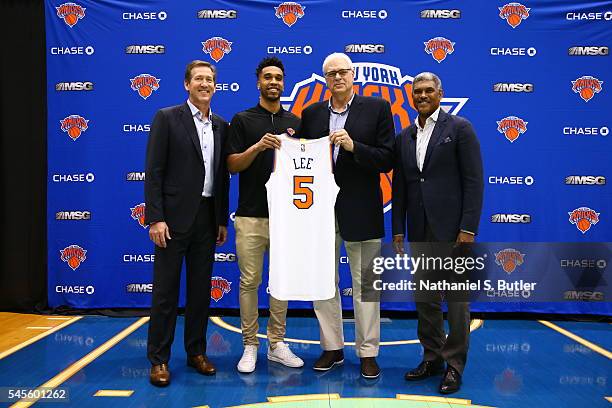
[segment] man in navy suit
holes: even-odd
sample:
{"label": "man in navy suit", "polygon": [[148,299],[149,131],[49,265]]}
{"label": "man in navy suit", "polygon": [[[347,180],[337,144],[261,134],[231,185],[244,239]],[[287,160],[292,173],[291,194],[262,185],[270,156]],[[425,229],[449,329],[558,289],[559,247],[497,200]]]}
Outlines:
{"label": "man in navy suit", "polygon": [[[449,115],[440,108],[443,92],[440,79],[434,74],[425,72],[416,76],[413,81],[412,96],[418,115],[417,121],[396,136],[393,181],[393,196],[392,221],[394,246],[398,252],[403,252],[403,243],[406,231],[409,242],[472,243],[477,232],[481,214],[483,194],[483,172],[479,142],[470,122],[461,117]],[[441,393],[447,394],[459,390],[463,371],[467,358],[470,319],[469,304],[465,299],[448,302],[449,335],[445,337],[440,297],[432,299],[415,299],[418,316],[418,337],[424,349],[424,358],[418,367],[406,373],[405,380],[419,380],[441,372],[445,361],[447,366],[439,389]],[[445,244],[433,244],[438,249]]]}
{"label": "man in navy suit", "polygon": [[227,235],[229,176],[226,166],[224,146],[229,124],[225,120],[211,111],[210,102],[215,91],[216,69],[210,63],[196,60],[187,65],[183,84],[188,94],[188,100],[180,105],[159,109],[152,124],[146,153],[145,210],[145,221],[149,226],[149,237],[155,244],[155,254],[151,316],[149,325],[147,355],[151,363],[150,382],[158,387],[170,384],[169,358],[176,324],[181,266],[184,258],[186,262],[186,296],[184,342],[187,355],[187,364],[203,375],[213,375],[217,371],[206,355],[206,332],[210,300],[211,278],[215,247],[224,243]]}

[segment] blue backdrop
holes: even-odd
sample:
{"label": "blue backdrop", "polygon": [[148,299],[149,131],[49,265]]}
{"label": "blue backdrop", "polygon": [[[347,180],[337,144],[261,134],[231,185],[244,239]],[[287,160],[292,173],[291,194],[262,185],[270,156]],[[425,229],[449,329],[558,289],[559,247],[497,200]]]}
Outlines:
{"label": "blue backdrop", "polygon": [[[116,0],[67,2],[46,0],[48,119],[48,285],[50,306],[66,305],[83,308],[150,306],[153,251],[143,220],[144,156],[150,121],[158,108],[185,102],[183,76],[185,65],[194,58],[212,62],[218,67],[218,84],[211,108],[229,121],[235,113],[257,104],[254,70],[264,56],[277,55],[286,64],[284,107],[299,115],[304,106],[329,97],[321,71],[322,59],[331,52],[346,51],[356,64],[356,92],[385,98],[391,102],[397,132],[410,124],[416,115],[410,96],[412,78],[421,71],[433,71],[441,77],[445,94],[443,109],[468,118],[474,125],[481,144],[485,169],[485,197],[479,240],[497,242],[611,242],[612,195],[607,182],[611,166],[609,129],[612,106],[609,88],[612,6],[610,2],[583,2],[579,5],[549,1],[514,3],[500,1],[303,1],[296,3],[273,1],[122,1]],[[213,274],[213,307],[238,308],[239,272],[236,261],[232,223],[227,244],[219,249]],[[475,303],[473,310],[612,314],[609,298],[599,302],[529,303]],[[352,308],[347,259],[342,258],[341,285],[344,307]],[[390,175],[380,175],[388,228],[390,217]],[[232,216],[237,204],[237,181],[234,176],[231,187],[230,208]],[[413,304],[388,303],[383,309],[414,310]],[[267,307],[265,279],[260,291],[260,306]],[[311,303],[295,302],[292,308],[311,308]]]}

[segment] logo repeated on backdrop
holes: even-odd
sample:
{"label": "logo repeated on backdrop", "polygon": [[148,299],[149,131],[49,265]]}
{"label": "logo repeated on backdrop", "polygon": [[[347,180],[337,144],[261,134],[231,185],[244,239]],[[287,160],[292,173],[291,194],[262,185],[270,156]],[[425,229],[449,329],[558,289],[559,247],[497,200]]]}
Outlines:
{"label": "logo repeated on backdrop", "polygon": [[516,270],[516,268],[524,263],[525,256],[526,255],[515,249],[511,248],[506,248],[494,254],[495,256],[495,263],[500,266],[508,274],[510,274]]}
{"label": "logo repeated on backdrop", "polygon": [[602,176],[586,175],[573,175],[565,177],[565,185],[592,185],[601,186],[606,185],[606,177]]}
{"label": "logo repeated on backdrop", "polygon": [[128,45],[125,49],[125,54],[165,54],[165,45]]}
{"label": "logo repeated on backdrop", "polygon": [[525,185],[530,186],[534,184],[535,180],[533,176],[488,176],[488,183],[491,184],[516,185]]}
{"label": "logo repeated on backdrop", "polygon": [[122,20],[158,20],[165,21],[168,17],[168,13],[165,11],[158,12],[126,12],[122,13]]}
{"label": "logo repeated on backdrop", "polygon": [[60,119],[61,130],[66,133],[74,141],[80,137],[82,133],[88,129],[88,120],[79,115],[71,115],[61,120]]}
{"label": "logo repeated on backdrop", "polygon": [[231,282],[224,278],[219,276],[215,276],[211,278],[211,291],[210,295],[212,299],[217,303],[223,296],[231,291]]}
{"label": "logo repeated on backdrop", "polygon": [[425,52],[430,55],[439,63],[445,60],[447,56],[453,53],[454,51],[455,42],[451,42],[451,41],[443,37],[436,37],[424,42],[425,48]]}
{"label": "logo repeated on backdrop", "polygon": [[[396,129],[401,129],[407,127],[411,124],[411,115],[416,114],[411,95],[413,77],[403,74],[399,67],[373,62],[354,62],[353,67],[355,71],[353,88],[355,93],[364,96],[377,96],[386,100],[390,103]],[[302,110],[314,103],[329,99],[331,93],[326,87],[325,79],[320,75],[313,73],[310,77],[296,83],[291,92],[290,96],[280,97],[284,108],[300,117]],[[380,182],[385,213],[391,209],[391,188],[392,172],[381,174]],[[441,102],[442,108],[451,114],[458,114],[469,98],[454,98],[444,97]]]}
{"label": "logo repeated on backdrop", "polygon": [[283,21],[288,27],[292,27],[298,20],[304,16],[304,11],[306,7],[304,7],[300,4],[295,2],[285,2],[274,8],[275,8],[275,16]]}
{"label": "logo repeated on backdrop", "polygon": [[493,92],[499,92],[520,93],[531,93],[534,91],[534,87],[533,83],[497,83],[493,85]]}
{"label": "logo repeated on backdrop", "polygon": [[578,93],[582,99],[586,102],[590,101],[596,93],[600,93],[602,90],[602,86],[604,82],[592,76],[583,76],[572,82],[572,89],[574,93]]}
{"label": "logo repeated on backdrop", "polygon": [[512,2],[505,5],[499,8],[499,17],[504,20],[513,28],[515,28],[521,24],[523,20],[527,19],[529,16],[530,7],[529,9],[520,3]]}
{"label": "logo repeated on backdrop", "polygon": [[609,47],[605,46],[574,46],[569,48],[568,49],[568,56],[609,56]]}
{"label": "logo repeated on backdrop", "polygon": [[140,182],[145,181],[145,176],[146,178],[145,172],[128,172],[126,176],[126,181],[136,181]]}
{"label": "logo repeated on backdrop", "polygon": [[65,23],[70,27],[75,26],[79,21],[85,17],[85,10],[82,6],[75,3],[69,2],[71,3],[65,3],[56,8],[58,17],[64,20]]}
{"label": "logo repeated on backdrop", "polygon": [[580,207],[570,212],[568,212],[569,216],[569,222],[575,225],[578,230],[584,234],[589,231],[591,227],[599,222],[600,213],[598,213],[592,209],[587,207]]}
{"label": "logo repeated on backdrop", "polygon": [[93,91],[94,87],[93,82],[89,81],[84,81],[82,82],[62,82],[56,83],[55,88],[56,91]]}
{"label": "logo repeated on backdrop", "polygon": [[311,45],[297,46],[288,46],[282,45],[284,46],[267,46],[266,50],[268,54],[304,54],[308,55],[312,53],[313,49]]}
{"label": "logo repeated on backdrop", "polygon": [[341,10],[341,17],[344,19],[378,19],[385,20],[388,16],[388,12],[384,9],[379,10]]}
{"label": "logo repeated on backdrop", "polygon": [[575,20],[581,21],[579,20],[604,20],[608,21],[612,20],[612,11],[600,12],[584,12],[569,12],[565,14],[566,20],[572,21]]}
{"label": "logo repeated on backdrop", "polygon": [[512,143],[517,140],[519,136],[527,131],[527,122],[520,118],[515,116],[508,116],[497,122],[497,128],[498,132],[502,134]]}
{"label": "logo repeated on backdrop", "polygon": [[600,135],[606,137],[609,133],[609,128],[605,126],[601,127],[602,128],[596,127],[575,127],[567,126],[563,128],[563,135],[594,136],[598,136]]}
{"label": "logo repeated on backdrop", "polygon": [[139,223],[139,225],[146,229],[148,226],[145,222],[145,203],[141,203],[130,209],[131,211],[131,218]]}
{"label": "logo repeated on backdrop", "polygon": [[381,54],[385,52],[385,46],[382,44],[349,44],[345,46],[345,53],[360,53],[377,54]]}
{"label": "logo repeated on backdrop", "polygon": [[197,19],[237,19],[237,10],[217,9],[206,9],[197,11]]}
{"label": "logo repeated on backdrop", "polygon": [[61,250],[60,251],[60,259],[68,264],[68,265],[73,271],[77,269],[86,259],[86,255],[87,251],[78,245],[71,245]]}
{"label": "logo repeated on backdrop", "polygon": [[212,37],[201,43],[203,47],[202,50],[205,54],[209,54],[212,59],[217,63],[227,54],[228,54],[232,51],[231,46],[233,43],[221,37]]}
{"label": "logo repeated on backdrop", "polygon": [[76,46],[68,47],[61,46],[57,47],[51,47],[49,52],[53,55],[93,55],[95,51],[94,46]]}
{"label": "logo repeated on backdrop", "polygon": [[57,211],[55,217],[56,220],[67,220],[84,221],[91,220],[91,211]]}
{"label": "logo repeated on backdrop", "polygon": [[498,214],[500,213],[491,215],[491,220],[490,218],[491,223],[497,223],[518,224],[522,224],[531,223],[531,215],[527,214]]}
{"label": "logo repeated on backdrop", "polygon": [[457,19],[461,18],[461,11],[457,9],[428,9],[420,11],[420,17],[423,19]]}
{"label": "logo repeated on backdrop", "polygon": [[131,85],[131,89],[138,93],[141,97],[145,100],[152,95],[152,93],[158,90],[160,85],[158,84],[161,80],[149,74],[141,74],[131,79],[130,78]]}

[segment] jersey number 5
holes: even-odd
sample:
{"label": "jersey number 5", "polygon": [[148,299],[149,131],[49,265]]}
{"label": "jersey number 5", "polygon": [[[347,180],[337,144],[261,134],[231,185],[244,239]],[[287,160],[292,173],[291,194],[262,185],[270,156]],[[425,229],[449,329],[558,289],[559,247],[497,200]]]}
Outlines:
{"label": "jersey number 5", "polygon": [[299,209],[309,209],[313,204],[313,190],[309,187],[303,184],[312,184],[314,181],[314,176],[294,176],[294,185],[293,192],[294,196],[299,195],[304,196],[299,198],[294,198],[293,201],[294,205]]}

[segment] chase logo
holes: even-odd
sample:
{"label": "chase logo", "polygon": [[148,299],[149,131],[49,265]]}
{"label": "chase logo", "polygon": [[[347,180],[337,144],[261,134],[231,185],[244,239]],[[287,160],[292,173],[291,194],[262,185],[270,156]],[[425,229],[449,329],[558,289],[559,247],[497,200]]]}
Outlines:
{"label": "chase logo", "polygon": [[49,52],[53,55],[93,55],[95,51],[94,46],[75,46],[69,47],[59,46],[57,47],[51,47]]}
{"label": "chase logo", "polygon": [[122,20],[160,20],[162,21],[167,19],[168,15],[164,10],[159,12],[126,12],[122,13]]}
{"label": "chase logo", "polygon": [[380,19],[385,20],[388,16],[388,12],[383,9],[379,10],[342,10],[341,15],[342,19]]}

